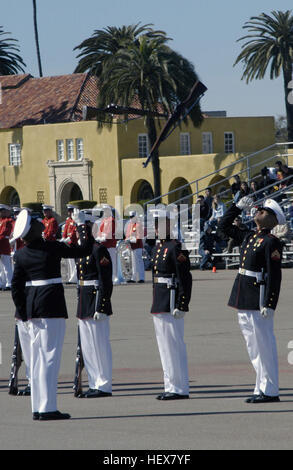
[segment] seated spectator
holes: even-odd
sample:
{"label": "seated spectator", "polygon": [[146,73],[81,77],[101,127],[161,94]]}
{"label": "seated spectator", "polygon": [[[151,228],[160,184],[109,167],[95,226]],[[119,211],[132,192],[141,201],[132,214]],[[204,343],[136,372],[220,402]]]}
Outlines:
{"label": "seated spectator", "polygon": [[218,223],[218,219],[219,219],[225,214],[226,210],[226,205],[222,202],[220,197],[219,195],[215,195],[213,199],[212,206],[212,215],[209,220],[209,221],[212,226],[212,227],[216,227]]}
{"label": "seated spectator", "polygon": [[212,203],[213,199],[212,192],[211,188],[207,187],[205,191],[205,195],[204,199],[205,201],[208,205],[210,209],[210,212],[209,217],[211,216],[212,212]]}
{"label": "seated spectator", "polygon": [[[286,181],[282,182],[282,180],[280,180],[280,189],[286,187],[290,186],[293,182],[293,169],[284,164],[283,163],[281,169],[282,173],[282,177],[284,178],[288,178]],[[288,177],[291,176],[292,174],[292,177],[289,178]]]}
{"label": "seated spectator", "polygon": [[275,162],[275,168],[276,180],[280,181],[283,177],[283,173],[282,166],[283,165],[282,161],[279,161]]}
{"label": "seated spectator", "polygon": [[291,230],[293,230],[293,200],[292,200],[290,205],[288,211],[290,226]]}
{"label": "seated spectator", "polygon": [[212,269],[213,264],[211,256],[212,254],[215,250],[215,236],[212,232],[212,227],[209,223],[205,223],[204,230],[201,232],[199,248],[199,253],[202,257],[200,263],[200,270],[208,269]]}
{"label": "seated spectator", "polygon": [[262,192],[258,192],[257,194],[253,194],[260,190],[258,183],[255,181],[251,181],[250,186],[250,196],[251,194],[253,198],[256,202],[259,198],[260,199],[263,197]]}
{"label": "seated spectator", "polygon": [[240,190],[241,182],[239,175],[235,175],[234,177],[235,181],[236,182],[232,183],[231,188],[232,195],[235,196],[236,193]]}
{"label": "seated spectator", "polygon": [[204,196],[200,195],[199,197],[198,195],[197,204],[201,205],[200,206],[200,231],[202,231],[204,227],[204,223],[208,220],[210,214],[210,210],[209,206],[205,200],[204,201]]}
{"label": "seated spectator", "polygon": [[268,186],[274,183],[276,181],[273,179],[271,179],[269,171],[267,167],[263,167],[261,171],[261,179],[259,183],[259,187],[260,189],[264,189],[262,193],[263,198],[275,190],[272,185],[270,188],[265,188]]}
{"label": "seated spectator", "polygon": [[232,202],[236,203],[243,197],[248,195],[250,191],[249,187],[247,182],[243,181],[245,182],[241,182],[240,188],[238,192],[235,194],[234,201]]}
{"label": "seated spectator", "polygon": [[[241,230],[245,232],[248,231],[248,227],[247,225],[243,223],[242,218],[241,216],[237,216],[234,220],[233,224],[235,225]],[[235,239],[231,238],[228,241],[227,247],[225,251],[228,253],[231,253],[235,247],[239,246]]]}

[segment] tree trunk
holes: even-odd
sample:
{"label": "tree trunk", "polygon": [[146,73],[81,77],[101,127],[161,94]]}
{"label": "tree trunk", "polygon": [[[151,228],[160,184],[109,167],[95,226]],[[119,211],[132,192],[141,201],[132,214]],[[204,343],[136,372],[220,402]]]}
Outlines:
{"label": "tree trunk", "polygon": [[[292,80],[292,63],[290,62],[285,70],[284,68],[283,70],[284,82],[285,102],[286,112],[287,121],[288,139],[289,142],[293,142],[293,102],[292,105],[289,101],[289,93],[292,92],[292,89],[288,87],[289,84]],[[289,146],[289,148],[293,148],[293,144]]]}
{"label": "tree trunk", "polygon": [[38,34],[37,21],[36,1],[37,0],[33,0],[33,14],[34,28],[36,45],[37,53],[38,64],[39,70],[39,74],[41,78],[43,76],[42,69],[40,51]]}
{"label": "tree trunk", "polygon": [[[153,155],[151,160],[152,164],[153,173],[154,189],[154,197],[157,198],[156,204],[161,203],[161,179],[160,170],[159,153],[157,149]],[[150,143],[151,148],[155,142],[157,138],[157,134],[154,120],[152,116],[147,116],[147,121],[146,121],[148,132],[148,136]]]}

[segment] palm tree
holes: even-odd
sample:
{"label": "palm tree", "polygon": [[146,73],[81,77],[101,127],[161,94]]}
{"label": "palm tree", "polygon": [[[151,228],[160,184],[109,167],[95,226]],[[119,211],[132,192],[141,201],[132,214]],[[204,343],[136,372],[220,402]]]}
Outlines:
{"label": "palm tree", "polygon": [[76,57],[79,58],[79,62],[74,72],[79,73],[88,71],[99,77],[105,64],[110,61],[112,61],[118,51],[125,48],[134,43],[141,34],[145,34],[150,37],[154,37],[161,36],[165,37],[165,33],[161,31],[155,31],[151,28],[151,24],[142,25],[141,27],[139,23],[134,25],[118,27],[113,27],[109,26],[102,30],[95,30],[92,36],[84,41],[74,48],[74,50],[82,50]]}
{"label": "palm tree", "polygon": [[293,17],[290,10],[284,12],[280,11],[272,11],[270,16],[264,13],[256,17],[251,17],[249,21],[244,24],[243,29],[247,29],[250,34],[240,38],[238,41],[246,41],[242,46],[242,51],[237,58],[234,65],[240,62],[244,64],[244,69],[242,79],[246,79],[247,83],[254,79],[263,79],[268,69],[271,79],[278,78],[282,72],[283,78],[287,119],[288,140],[293,143],[293,104],[289,102],[288,98],[289,90],[288,85],[292,79],[293,47]]}
{"label": "palm tree", "polygon": [[[98,50],[99,58],[92,49],[88,57],[83,57],[83,66],[87,65],[87,69],[78,67],[76,71],[94,70],[98,73],[99,83],[98,108],[104,108],[111,103],[116,103],[126,108],[137,102],[140,108],[144,111],[150,146],[152,147],[157,137],[157,129],[154,114],[159,108],[163,114],[170,114],[181,100],[186,98],[192,85],[197,80],[197,76],[191,63],[167,46],[168,39],[165,32],[151,30],[148,24],[140,28],[136,27],[106,28],[106,38],[104,31],[102,43],[104,47],[103,51]],[[152,158],[152,162],[154,185],[154,197],[159,197],[161,193],[159,155],[156,151]],[[192,120],[195,125],[199,125],[203,119],[198,105],[192,112]],[[113,116],[100,116],[102,121],[112,122]],[[122,39],[119,35],[122,30],[127,33]],[[120,37],[118,43],[116,37]],[[127,111],[124,118],[127,119]]]}
{"label": "palm tree", "polygon": [[24,72],[24,68],[26,65],[23,60],[17,52],[19,52],[19,48],[16,44],[18,40],[11,38],[4,38],[7,34],[11,34],[3,31],[2,26],[0,26],[0,75],[11,75],[16,74],[19,72]]}
{"label": "palm tree", "polygon": [[41,61],[41,59],[40,50],[38,32],[37,21],[37,13],[36,0],[33,0],[33,16],[34,26],[35,38],[37,53],[38,65],[40,78],[41,77],[43,76]]}

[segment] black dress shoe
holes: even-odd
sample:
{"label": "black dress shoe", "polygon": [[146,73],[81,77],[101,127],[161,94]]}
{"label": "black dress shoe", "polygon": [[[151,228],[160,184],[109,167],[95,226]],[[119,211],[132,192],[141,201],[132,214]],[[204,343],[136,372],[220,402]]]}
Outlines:
{"label": "black dress shoe", "polygon": [[145,283],[145,281],[143,280],[139,280],[138,283]]}
{"label": "black dress shoe", "polygon": [[33,412],[33,420],[39,420],[39,412]]}
{"label": "black dress shoe", "polygon": [[256,398],[257,397],[261,396],[257,394],[253,394],[253,395],[245,400],[246,403],[252,403]]}
{"label": "black dress shoe", "polygon": [[157,400],[171,400],[188,399],[189,397],[189,395],[184,395],[175,393],[165,392],[156,397]]}
{"label": "black dress shoe", "polygon": [[59,410],[52,412],[45,412],[39,413],[39,419],[40,421],[55,420],[59,420],[70,419],[70,414],[66,413],[61,413]]}
{"label": "black dress shoe", "polygon": [[17,394],[17,396],[30,396],[31,394],[31,390],[29,384],[28,386],[23,389],[24,390],[19,390]]}
{"label": "black dress shoe", "polygon": [[246,403],[263,403],[276,402],[280,402],[280,400],[279,396],[268,396],[262,393],[258,395],[254,395],[246,400]]}
{"label": "black dress shoe", "polygon": [[90,398],[107,397],[112,396],[112,393],[108,392],[105,392],[98,389],[89,389],[88,391],[83,394],[82,395],[83,398]]}
{"label": "black dress shoe", "polygon": [[133,280],[128,280],[127,283],[135,283],[135,281]]}

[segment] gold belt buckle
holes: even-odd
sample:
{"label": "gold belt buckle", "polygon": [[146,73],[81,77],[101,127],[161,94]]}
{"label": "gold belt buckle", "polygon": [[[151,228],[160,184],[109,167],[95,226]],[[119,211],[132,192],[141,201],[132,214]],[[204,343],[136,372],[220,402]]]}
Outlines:
{"label": "gold belt buckle", "polygon": [[239,272],[241,273],[239,274],[245,275],[245,269],[241,268],[240,268]]}

